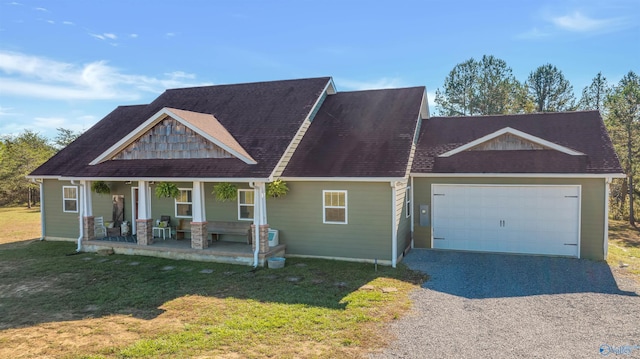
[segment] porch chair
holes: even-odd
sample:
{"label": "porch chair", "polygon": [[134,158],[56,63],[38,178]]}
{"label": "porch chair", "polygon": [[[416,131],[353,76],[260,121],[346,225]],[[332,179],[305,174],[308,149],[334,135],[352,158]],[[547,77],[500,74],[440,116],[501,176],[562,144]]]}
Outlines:
{"label": "porch chair", "polygon": [[158,222],[159,222],[156,226],[152,227],[153,236],[155,237],[156,231],[158,231],[158,237],[162,236],[162,237],[164,241],[167,237],[171,238],[171,217],[169,216],[163,215]]}
{"label": "porch chair", "polygon": [[[94,235],[95,237],[103,238],[107,236],[107,230],[104,224],[104,219],[101,215],[100,217],[94,217]],[[102,236],[98,237],[101,232]]]}

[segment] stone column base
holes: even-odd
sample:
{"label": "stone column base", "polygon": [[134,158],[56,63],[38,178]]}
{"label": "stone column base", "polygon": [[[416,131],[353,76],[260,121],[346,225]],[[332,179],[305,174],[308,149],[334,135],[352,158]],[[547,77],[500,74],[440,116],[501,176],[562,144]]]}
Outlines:
{"label": "stone column base", "polygon": [[149,245],[153,243],[153,235],[152,231],[153,225],[153,219],[136,219],[137,241],[138,245]]}
{"label": "stone column base", "polygon": [[203,249],[208,248],[208,242],[207,237],[208,233],[207,228],[207,222],[191,222],[191,247],[194,249]]}
{"label": "stone column base", "polygon": [[259,253],[265,253],[269,250],[268,237],[269,231],[268,233],[269,228],[270,228],[268,224],[262,225],[259,226],[259,234],[260,238],[258,242],[255,239],[255,225],[251,224],[251,230],[252,248],[255,252],[256,244],[260,245]]}
{"label": "stone column base", "polygon": [[95,216],[86,216],[84,217],[83,218],[83,236],[82,240],[85,241],[91,240],[95,239],[94,217]]}

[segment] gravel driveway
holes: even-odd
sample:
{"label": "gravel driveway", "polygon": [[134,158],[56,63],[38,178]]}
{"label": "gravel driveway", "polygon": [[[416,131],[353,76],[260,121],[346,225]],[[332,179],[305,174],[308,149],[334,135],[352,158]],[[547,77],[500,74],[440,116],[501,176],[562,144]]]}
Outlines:
{"label": "gravel driveway", "polygon": [[[424,271],[432,277],[422,288],[412,294],[413,312],[392,324],[391,331],[397,338],[385,352],[370,356],[374,358],[633,358],[640,356],[640,288],[634,281],[614,277],[606,263],[566,258],[455,252],[413,249],[403,261],[411,268]],[[620,350],[627,353],[616,354]]]}

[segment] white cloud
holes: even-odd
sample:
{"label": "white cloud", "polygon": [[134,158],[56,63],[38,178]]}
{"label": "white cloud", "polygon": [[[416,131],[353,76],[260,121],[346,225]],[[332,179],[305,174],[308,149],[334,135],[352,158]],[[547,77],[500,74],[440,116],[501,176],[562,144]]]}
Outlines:
{"label": "white cloud", "polygon": [[429,107],[430,112],[433,113],[436,106],[435,101],[435,92],[433,92],[427,91],[427,100]]}
{"label": "white cloud", "polygon": [[545,38],[551,35],[550,33],[539,29],[539,28],[535,27],[534,28],[526,32],[517,35],[514,37],[521,39],[538,39]]}
{"label": "white cloud", "polygon": [[621,18],[595,19],[584,15],[580,11],[576,11],[570,14],[561,16],[553,17],[550,20],[553,24],[562,29],[575,32],[589,32],[615,29],[626,23],[625,19]]}
{"label": "white cloud", "polygon": [[105,33],[99,34],[89,33],[89,35],[95,38],[102,40],[116,40],[118,36],[112,33]]}
{"label": "white cloud", "polygon": [[51,60],[46,58],[17,53],[0,51],[0,93],[7,95],[45,99],[66,100],[105,100],[109,99],[126,100],[135,100],[140,98],[146,93],[160,93],[168,88],[208,85],[198,82],[195,75],[179,71],[165,74],[161,78],[138,75],[125,74],[118,69],[108,65],[106,61],[96,61],[81,65]]}
{"label": "white cloud", "polygon": [[44,12],[50,12],[45,8],[41,7],[37,7],[35,8],[34,9],[34,10]]}
{"label": "white cloud", "polygon": [[384,78],[366,81],[362,81],[352,80],[344,78],[336,78],[336,87],[348,90],[356,90],[354,91],[365,90],[378,89],[393,88],[404,87],[406,86],[401,79],[395,78],[388,78],[384,77]]}
{"label": "white cloud", "polygon": [[5,107],[0,106],[0,117],[2,116],[15,115],[12,112],[13,108]]}
{"label": "white cloud", "polygon": [[137,34],[133,33],[128,36],[131,38],[137,38],[140,36]]}
{"label": "white cloud", "polygon": [[19,6],[23,6],[23,4],[22,3],[14,2],[16,1],[8,3],[6,4],[8,5]]}
{"label": "white cloud", "polygon": [[62,23],[65,25],[75,25],[73,22],[69,21],[63,21]]}
{"label": "white cloud", "polygon": [[165,35],[167,38],[171,38],[176,36],[176,34],[172,32],[168,32],[170,33],[166,33]]}

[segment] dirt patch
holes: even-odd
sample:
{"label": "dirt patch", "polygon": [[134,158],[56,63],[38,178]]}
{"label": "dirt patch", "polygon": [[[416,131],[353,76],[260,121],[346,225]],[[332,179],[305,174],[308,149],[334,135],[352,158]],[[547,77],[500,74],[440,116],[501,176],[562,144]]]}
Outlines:
{"label": "dirt patch", "polygon": [[[167,319],[160,317],[150,321],[138,319],[122,315],[114,315],[109,317],[71,321],[46,323],[31,327],[5,330],[0,333],[0,358],[31,358],[58,357],[98,352],[108,354],[115,348],[125,346],[145,337],[179,328],[184,324],[174,319]],[[39,345],[32,345],[35,341]]]}

